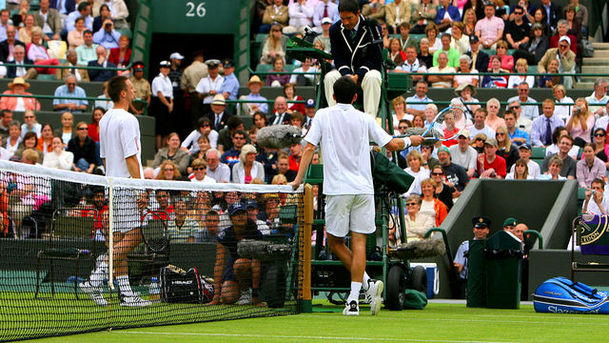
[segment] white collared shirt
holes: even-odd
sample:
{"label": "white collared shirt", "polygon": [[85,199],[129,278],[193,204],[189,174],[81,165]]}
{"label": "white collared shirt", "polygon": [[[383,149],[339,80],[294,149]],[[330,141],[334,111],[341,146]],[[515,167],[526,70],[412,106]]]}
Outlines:
{"label": "white collared shirt", "polygon": [[158,97],[158,92],[161,92],[163,96],[173,98],[173,87],[171,81],[168,76],[164,76],[163,74],[159,74],[158,76],[154,78],[151,86],[152,96]]}
{"label": "white collared shirt", "polygon": [[[201,79],[197,85],[195,91],[202,94],[208,94],[211,90],[215,90],[219,92],[222,86],[224,79],[222,76],[218,75],[215,80],[212,80],[210,76]],[[203,98],[203,104],[210,104],[213,100],[214,96],[212,95],[208,95]]]}

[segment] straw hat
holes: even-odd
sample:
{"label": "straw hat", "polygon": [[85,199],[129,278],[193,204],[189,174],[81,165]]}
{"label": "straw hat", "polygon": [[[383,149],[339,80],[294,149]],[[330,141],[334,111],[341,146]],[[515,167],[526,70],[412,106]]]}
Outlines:
{"label": "straw hat", "polygon": [[260,85],[264,85],[264,84],[258,75],[253,75],[246,84],[246,86],[248,86],[253,83],[259,83]]}
{"label": "straw hat", "polygon": [[224,96],[220,94],[216,94],[213,99],[211,104],[214,105],[219,105],[224,106],[226,105]]}
{"label": "straw hat", "polygon": [[21,77],[16,77],[13,81],[8,84],[8,87],[12,89],[14,85],[23,85],[27,90],[30,86],[31,85],[27,82]]}
{"label": "straw hat", "polygon": [[460,84],[454,91],[457,96],[460,96],[462,91],[466,88],[469,87],[473,97],[476,93],[476,87],[474,87],[471,83],[467,82]]}

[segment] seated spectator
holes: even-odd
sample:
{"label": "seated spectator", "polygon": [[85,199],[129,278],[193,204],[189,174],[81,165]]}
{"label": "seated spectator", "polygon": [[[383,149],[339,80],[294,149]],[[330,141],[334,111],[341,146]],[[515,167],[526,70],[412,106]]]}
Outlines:
{"label": "seated spectator", "polygon": [[393,125],[395,130],[397,130],[400,122],[403,120],[413,120],[413,115],[406,113],[405,109],[406,103],[405,105],[405,100],[402,96],[398,96],[392,100],[393,115],[392,120]]}
{"label": "seated spectator", "polygon": [[24,26],[20,28],[18,33],[19,39],[19,40],[25,44],[27,44],[31,43],[32,31],[35,26],[35,22],[34,15],[30,13],[29,13],[25,16],[24,25]]}
{"label": "seated spectator", "polygon": [[188,215],[192,206],[188,197],[176,197],[173,201],[174,211],[173,215],[167,222],[167,234],[172,243],[194,243],[199,234],[199,223]]}
{"label": "seated spectator", "polygon": [[[552,144],[546,147],[546,156],[550,156],[559,152],[559,148],[558,144],[561,137],[569,135],[567,130],[565,126],[560,126],[555,128],[552,134],[551,140]],[[575,160],[579,159],[578,158],[579,152],[579,146],[573,145],[571,149],[568,153],[569,156]]]}
{"label": "seated spectator", "polygon": [[609,199],[604,197],[604,191],[605,183],[603,178],[596,178],[591,183],[591,187],[585,191],[585,198],[584,202],[582,206],[582,213],[586,213],[596,215],[605,215],[609,210]]}
{"label": "seated spectator", "polygon": [[[426,26],[425,33],[427,40],[428,46],[428,50],[429,54],[434,55],[436,51],[442,48],[441,40],[437,37],[438,35],[438,31],[437,26],[433,23],[431,23]],[[432,66],[433,63],[425,64],[428,66]],[[420,53],[423,54],[422,48]]]}
{"label": "seated spectator", "polygon": [[291,2],[288,6],[288,15],[289,17],[288,26],[283,28],[283,32],[287,34],[300,33],[304,33],[305,27],[312,27],[313,23],[312,19],[314,14],[314,4],[311,2],[313,1],[301,0]]}
{"label": "seated spectator", "polygon": [[38,138],[34,132],[27,132],[23,137],[17,149],[14,154],[15,158],[21,159],[25,150],[29,149],[34,151],[37,153],[38,157],[37,161],[42,161],[44,156],[42,151],[37,149]]}
{"label": "seated spectator", "polygon": [[[41,29],[39,27],[35,27],[32,31],[32,38],[31,42],[27,46],[27,56],[29,60],[33,61],[35,65],[45,65],[43,66],[59,65],[60,63],[59,59],[55,58],[50,58],[49,54],[47,53],[47,49],[43,46],[43,42],[42,38],[43,34]],[[42,74],[56,74],[56,68],[36,68],[37,73]]]}
{"label": "seated spectator", "polygon": [[483,178],[504,179],[507,173],[506,170],[506,164],[505,159],[500,156],[496,154],[498,148],[498,144],[496,139],[492,138],[487,138],[484,144],[484,153],[479,154],[478,159],[478,174],[481,179]]}
{"label": "seated spectator", "polygon": [[268,111],[268,104],[266,103],[267,99],[260,94],[260,89],[264,84],[261,80],[257,75],[253,75],[250,79],[246,84],[246,85],[250,91],[250,93],[239,98],[241,100],[260,101],[258,102],[247,103],[243,103],[239,106],[240,112],[239,110],[240,115],[253,115],[255,112],[260,111],[266,115]]}
{"label": "seated spectator", "polygon": [[229,167],[225,164],[220,162],[221,155],[219,151],[212,148],[206,152],[205,160],[207,161],[207,168],[206,172],[208,176],[212,178],[218,183],[228,183],[230,180],[230,175],[231,171]]}
{"label": "seated spectator", "polygon": [[[461,298],[465,297],[465,291],[467,287],[467,279],[469,247],[470,240],[465,240],[460,245],[455,256],[453,263],[455,269],[459,274],[459,284],[458,282],[459,297]],[[473,232],[474,234],[473,240],[485,240],[489,236],[491,221],[488,217],[472,217]]]}
{"label": "seated spectator", "polygon": [[66,62],[59,64],[61,66],[71,67],[73,68],[59,69],[56,70],[56,78],[59,80],[65,80],[65,77],[70,74],[74,75],[79,82],[88,82],[90,81],[88,73],[86,69],[79,69],[76,67],[84,67],[85,65],[78,64],[78,55],[74,49],[69,49],[66,54]]}
{"label": "seated spectator", "polygon": [[81,17],[85,19],[85,27],[89,30],[93,30],[93,18],[91,15],[91,6],[87,1],[83,2],[81,1],[75,10],[69,13],[65,19],[64,24],[64,28],[63,32],[67,33],[75,29],[75,23],[77,19]]}
{"label": "seated spectator", "polygon": [[[88,124],[88,128],[87,133],[90,138],[95,142],[98,143],[99,141],[99,123],[101,119],[105,113],[104,109],[99,107],[95,107],[92,114],[91,120],[91,124]],[[66,112],[63,114],[69,113],[71,112]]]}
{"label": "seated spectator", "polygon": [[[529,75],[511,75],[508,80],[508,88],[517,88],[521,83],[526,82],[529,86],[529,88],[535,88],[535,76]],[[528,72],[528,68],[527,59],[521,58],[516,61],[515,68],[515,72],[518,73],[523,74]]]}
{"label": "seated spectator", "polygon": [[504,158],[506,163],[506,169],[509,170],[512,166],[519,158],[519,151],[516,145],[511,142],[507,128],[504,126],[500,126],[496,132],[496,138],[498,145],[497,155]]}
{"label": "seated spectator", "polygon": [[[538,73],[547,73],[549,62],[554,59],[559,59],[559,73],[575,73],[575,61],[576,55],[569,48],[571,42],[568,37],[561,37],[558,44],[558,48],[551,48],[547,50],[541,59],[538,64]],[[568,89],[572,88],[573,82],[572,77],[563,77],[563,85]]]}
{"label": "seated spectator", "polygon": [[400,66],[403,65],[406,59],[406,54],[402,49],[401,42],[400,44],[400,39],[396,38],[392,38],[390,41],[390,47],[388,53],[388,57],[396,66]]}
{"label": "seated spectator", "polygon": [[13,115],[12,111],[6,109],[2,109],[1,111],[0,109],[0,139],[4,139],[9,136],[9,126],[11,122],[13,119]]}
{"label": "seated spectator", "polygon": [[557,33],[550,37],[550,48],[557,48],[559,44],[560,39],[563,37],[569,37],[569,47],[572,52],[577,56],[577,42],[576,37],[568,33],[569,27],[569,22],[564,19],[558,20],[557,29]]}
{"label": "seated spectator", "polygon": [[4,62],[11,61],[15,61],[14,52],[14,48],[17,46],[21,46],[25,49],[25,44],[21,41],[16,38],[16,33],[17,35],[16,28],[12,25],[8,25],[5,30],[6,34],[6,39],[0,42],[0,61]]}
{"label": "seated spectator", "polygon": [[99,100],[95,100],[94,104],[94,108],[98,107],[103,108],[104,112],[112,108],[113,108],[114,104],[113,101],[109,100],[105,100],[105,99],[109,99],[108,90],[107,91],[108,83],[110,81],[105,81],[102,85],[102,94],[101,94],[96,98]]}
{"label": "seated spectator", "polygon": [[471,50],[469,40],[469,36],[464,34],[463,35],[464,26],[462,22],[453,22],[451,31],[452,39],[450,44],[451,48],[452,48],[458,51],[460,55],[464,55]]}
{"label": "seated spectator", "polygon": [[42,151],[45,156],[49,152],[53,151],[52,140],[54,136],[53,130],[52,126],[48,123],[46,123],[42,125],[41,134],[40,138],[38,139],[37,146],[37,150],[38,150]]}
{"label": "seated spectator", "polygon": [[517,114],[513,110],[513,106],[504,112],[504,118],[506,125],[507,132],[509,136],[510,140],[518,146],[525,144],[529,144],[529,134],[525,131],[519,128],[517,124]]}
{"label": "seated spectator", "polygon": [[92,13],[95,17],[101,14],[101,7],[104,6],[108,7],[111,14],[111,18],[117,28],[122,29],[129,29],[130,27],[127,19],[129,16],[129,11],[127,6],[124,0],[95,0],[92,7]]}
{"label": "seated spectator", "polygon": [[[25,79],[35,79],[37,75],[36,69],[29,67],[10,66],[5,69],[7,70],[6,75],[7,78],[12,78],[21,77]],[[33,64],[33,61],[26,57],[25,47],[21,45],[15,45],[13,49],[14,60],[11,62],[18,65]]]}
{"label": "seated spectator", "polygon": [[520,6],[518,4],[510,16],[512,18],[507,24],[505,28],[505,37],[511,49],[520,49],[528,43],[530,39],[529,35],[531,24],[525,21],[526,10]]}
{"label": "seated spectator", "polygon": [[275,100],[274,107],[274,114],[269,119],[270,125],[287,125],[290,123],[291,117],[290,113],[288,113],[287,108],[287,103],[286,98],[282,96],[278,96]]}
{"label": "seated spectator", "polygon": [[93,34],[90,30],[85,30],[83,34],[84,44],[78,46],[75,50],[77,54],[77,64],[82,65],[88,65],[88,61],[92,61],[97,59],[96,50],[98,44],[93,43]]}
{"label": "seated spectator", "polygon": [[97,32],[102,27],[103,23],[106,19],[112,19],[111,16],[111,11],[108,5],[104,4],[99,7],[98,15],[94,17],[92,32]]}
{"label": "seated spectator", "polygon": [[[332,19],[326,17],[321,20],[321,32],[314,40],[314,47],[329,53],[331,52],[331,45],[330,36],[329,30],[333,23]],[[386,28],[386,24],[382,23],[381,27],[385,26],[385,31],[382,28],[383,42],[385,48],[385,40],[388,39],[388,33]]]}
{"label": "seated spectator", "polygon": [[45,167],[58,169],[65,170],[71,170],[72,168],[74,155],[69,151],[64,151],[64,146],[62,138],[58,136],[52,137],[52,151],[47,153],[44,157],[42,165]]}
{"label": "seated spectator", "polygon": [[[451,105],[462,107],[466,107],[465,113],[467,111],[466,126],[471,127],[473,124],[470,119],[473,117],[473,113],[480,107],[479,100],[473,97],[476,93],[476,89],[474,85],[468,82],[463,82],[458,85],[455,90],[455,94],[458,97],[451,99]],[[466,61],[462,61],[463,65]],[[478,80],[476,77],[476,84]],[[464,56],[467,57],[469,60],[469,56]],[[455,79],[458,77],[456,75]],[[472,103],[474,104],[467,104]]]}
{"label": "seated spectator", "polygon": [[409,36],[410,30],[410,24],[406,22],[404,22],[400,24],[399,28],[399,32],[400,36],[398,39],[400,43],[401,49],[403,51],[405,51],[407,47],[411,46],[416,48],[416,39]]}
{"label": "seated spectator", "polygon": [[477,134],[482,133],[485,135],[485,140],[488,138],[495,138],[495,130],[486,125],[487,109],[483,108],[480,108],[474,111],[474,123],[473,127],[470,127],[469,130],[470,135],[476,136]]}
{"label": "seated spectator", "polygon": [[[442,180],[447,183],[447,185],[454,188],[451,192],[454,198],[460,196],[460,192],[464,190],[468,183],[469,179],[465,167],[453,163],[451,158],[450,151],[447,147],[441,145],[438,149],[438,160],[443,171]],[[433,177],[433,170],[437,167],[435,166],[430,168],[432,171],[432,179]],[[453,206],[446,205],[450,208]]]}
{"label": "seated spectator", "polygon": [[118,42],[119,48],[114,48],[110,50],[110,54],[108,59],[110,63],[116,64],[119,68],[123,68],[127,67],[130,63],[132,53],[132,49],[129,47],[130,43],[129,37],[125,35],[121,35]]}
{"label": "seated spectator", "polygon": [[502,40],[505,25],[503,20],[495,15],[496,11],[495,6],[492,2],[484,2],[484,11],[485,17],[477,21],[475,28],[475,33],[479,38],[482,43],[483,48],[488,49],[496,49],[496,43]]}
{"label": "seated spectator", "polygon": [[573,108],[572,114],[567,121],[566,128],[573,140],[574,145],[582,147],[587,143],[591,143],[591,133],[595,123],[595,116],[589,112],[587,101],[583,98],[579,98],[575,100],[575,105]]}
{"label": "seated spectator", "polygon": [[[474,9],[470,7],[470,8],[464,10],[463,19],[462,24],[463,22],[463,31],[465,35],[469,36],[471,42],[471,37],[477,37],[475,33],[475,27],[478,19],[476,13]],[[466,4],[471,5],[473,3],[469,0]],[[480,18],[484,17],[483,12]],[[481,1],[479,0],[473,0],[476,1]]]}
{"label": "seated spectator", "polygon": [[507,54],[507,44],[504,40],[499,40],[496,44],[496,55],[491,56],[491,61],[488,66],[489,70],[493,67],[491,65],[493,58],[498,57],[501,62],[501,70],[506,73],[511,73],[513,69],[514,65],[514,60],[513,56]]}
{"label": "seated spectator", "polygon": [[420,211],[421,215],[427,216],[432,219],[436,227],[438,227],[441,225],[447,214],[448,210],[445,204],[441,201],[435,197],[435,191],[438,186],[434,180],[430,178],[431,179],[426,179],[421,182],[422,195],[422,202]]}
{"label": "seated spectator", "polygon": [[[68,112],[64,112],[61,117],[61,121],[62,127],[55,130],[54,135],[61,138],[63,142],[69,142],[75,135],[75,131],[73,127],[74,123],[74,117],[72,113]],[[65,144],[64,147],[65,150]]]}
{"label": "seated spectator", "polygon": [[413,4],[413,9],[412,14],[411,21],[414,25],[411,29],[411,33],[415,34],[419,34],[424,33],[426,26],[430,23],[434,23],[437,16],[437,7],[435,4],[431,4],[431,0],[421,0],[420,3]]}
{"label": "seated spectator", "polygon": [[454,145],[449,148],[450,158],[452,163],[460,166],[464,168],[468,177],[471,179],[475,174],[477,165],[477,157],[478,153],[474,148],[469,145],[470,143],[469,134],[468,130],[463,130],[459,135],[457,140],[459,144]]}
{"label": "seated spectator", "polygon": [[453,185],[452,187],[449,183],[445,182],[445,172],[441,166],[435,166],[431,171],[431,178],[436,182],[437,186],[435,192],[435,197],[441,201],[447,207],[447,211],[450,211],[454,204],[453,202],[453,198],[457,198],[460,194]]}
{"label": "seated spectator", "polygon": [[278,154],[277,159],[277,174],[279,174],[285,176],[286,180],[289,182],[293,181],[297,174],[294,170],[290,169],[289,155],[284,152],[282,152]]}
{"label": "seated spectator", "polygon": [[[20,112],[25,111],[40,111],[40,103],[33,97],[2,97],[0,100],[0,109],[7,109],[11,111],[16,111]],[[30,84],[20,77],[16,77],[13,81],[8,83],[9,90],[3,92],[3,95],[18,95],[31,96],[33,94],[25,91],[30,87]]]}
{"label": "seated spectator", "polygon": [[570,180],[576,179],[576,161],[568,155],[573,145],[573,141],[572,137],[568,135],[564,135],[559,138],[558,143],[559,152],[552,155],[547,155],[543,162],[542,167],[542,172],[548,172],[553,157],[558,157],[562,163],[561,162],[560,169],[560,176],[565,177]]}
{"label": "seated spectator", "polygon": [[420,153],[416,150],[411,150],[406,156],[408,167],[404,169],[407,173],[416,178],[413,184],[418,182],[418,187],[415,187],[408,191],[410,193],[414,192],[418,194],[420,193],[420,183],[421,181],[430,177],[430,170],[424,164],[423,158]]}
{"label": "seated spectator", "polygon": [[253,116],[253,125],[259,129],[264,127],[268,125],[267,119],[263,112],[255,112]]}
{"label": "seated spectator", "polygon": [[[549,158],[545,158],[548,160],[546,170],[543,174],[538,177],[538,180],[567,180],[567,177],[561,175],[561,170],[564,169],[564,162],[558,155],[553,155]],[[544,160],[544,164],[546,164],[546,160]]]}
{"label": "seated spectator", "polygon": [[32,110],[26,110],[24,114],[24,124],[21,125],[21,136],[23,139],[26,133],[30,132],[34,132],[39,139],[41,135],[42,125],[37,122],[35,112]]}
{"label": "seated spectator", "polygon": [[287,108],[287,113],[292,114],[295,112],[305,113],[305,103],[294,103],[291,101],[303,101],[302,97],[298,95],[295,95],[294,84],[290,83],[286,83],[283,88],[284,88],[284,94],[287,101],[288,99]]}
{"label": "seated spectator", "polygon": [[501,69],[501,59],[497,56],[492,56],[490,63],[491,68],[487,71],[490,73],[493,73],[493,75],[484,75],[482,82],[482,88],[506,88],[508,84],[508,78],[506,74],[505,76],[505,71]]}
{"label": "seated spectator", "polygon": [[402,23],[409,23],[411,16],[411,5],[409,1],[398,0],[388,4],[385,7],[385,20],[390,33],[394,33],[395,34],[399,33],[399,28]]}
{"label": "seated spectator", "polygon": [[289,15],[289,11],[288,7],[283,4],[283,1],[279,0],[273,0],[273,4],[266,7],[262,18],[262,24],[259,29],[259,33],[267,33],[272,28],[275,23],[282,29],[288,25]]}
{"label": "seated spectator", "polygon": [[218,132],[212,129],[210,119],[207,117],[201,117],[198,122],[198,128],[190,133],[182,143],[181,149],[187,151],[191,154],[193,154],[199,151],[198,141],[199,137],[207,137],[212,148],[217,148],[218,138]]}
{"label": "seated spectator", "polygon": [[[30,11],[30,5],[28,0],[22,0],[20,1],[14,1],[19,4],[18,5],[18,11],[12,15],[11,20],[14,26],[18,27],[22,27],[24,26],[24,22],[27,15]],[[9,0],[8,2],[9,6],[14,0]]]}
{"label": "seated spectator", "polygon": [[240,118],[236,116],[231,116],[227,121],[226,125],[223,129],[218,132],[218,148],[222,153],[228,150],[233,147],[233,136],[235,132],[240,131],[245,131],[244,127],[243,122]]}
{"label": "seated spectator", "polygon": [[531,26],[530,37],[530,41],[519,50],[514,53],[515,58],[517,56],[526,58],[529,63],[533,62],[537,64],[542,58],[548,49],[549,47],[549,38],[544,35],[543,25],[536,23]]}
{"label": "seated spectator", "polygon": [[495,131],[495,133],[500,126],[506,126],[504,119],[499,116],[500,103],[497,98],[492,98],[487,101],[486,105],[487,115],[485,121],[485,125],[489,127]]}
{"label": "seated spectator", "polygon": [[76,19],[75,26],[74,30],[68,32],[67,38],[70,49],[75,49],[80,46],[84,44],[84,33],[87,29],[85,26],[85,19],[81,17]]}
{"label": "seated spectator", "polygon": [[434,65],[433,64],[433,54],[430,50],[430,44],[428,39],[424,37],[420,40],[419,45],[419,55],[418,57],[425,67]]}
{"label": "seated spectator", "polygon": [[[557,86],[565,87],[561,85],[564,81],[563,78],[559,75],[559,69],[560,63],[557,59],[553,59],[548,62],[547,73],[550,74],[556,74],[554,75],[543,75],[539,77],[538,86],[540,88],[553,88]],[[565,107],[564,105],[560,107]]]}
{"label": "seated spectator", "polygon": [[484,153],[484,144],[487,138],[487,136],[483,133],[479,133],[475,135],[470,144],[472,148],[474,148],[478,154],[480,154]]}
{"label": "seated spectator", "polygon": [[460,55],[459,51],[451,47],[451,43],[452,37],[446,33],[441,35],[440,42],[441,40],[441,48],[437,50],[434,54],[433,61],[433,66],[438,66],[438,61],[437,61],[439,54],[443,52],[447,55],[448,61],[448,66],[456,68],[459,67],[459,61]]}
{"label": "seated spectator", "polygon": [[[577,16],[577,11],[583,7],[586,12],[585,6],[581,5],[575,5],[572,3],[564,7],[564,17],[568,24],[568,29],[567,33],[573,35],[577,42],[581,42],[585,31],[587,36],[587,31],[586,27],[582,23],[582,18]],[[575,54],[579,55],[583,52],[583,48],[582,44],[577,44],[578,52]],[[585,16],[587,17],[587,12]],[[580,7],[579,9],[576,7]]]}
{"label": "seated spectator", "polygon": [[361,12],[362,16],[367,19],[375,19],[380,23],[384,23],[386,14],[384,1],[380,0],[371,0],[370,2],[363,5]]}
{"label": "seated spectator", "polygon": [[76,77],[70,74],[66,78],[65,85],[60,86],[56,89],[54,94],[55,98],[53,101],[53,107],[55,111],[66,111],[74,113],[79,113],[85,111],[88,105],[88,101],[83,99],[70,99],[73,98],[82,98],[86,97],[85,91],[77,85]]}
{"label": "seated spectator", "polygon": [[206,175],[207,173],[207,163],[204,158],[196,158],[191,164],[193,174],[189,176],[190,182],[211,183],[216,183],[216,180]]}
{"label": "seated spectator", "polygon": [[410,46],[405,48],[405,56],[406,58],[403,63],[395,68],[393,72],[404,72],[411,73],[411,77],[413,82],[418,81],[423,79],[423,75],[427,70],[425,63],[418,59],[417,54],[417,50],[415,46]]}
{"label": "seated spectator", "polygon": [[88,135],[88,124],[84,122],[79,122],[76,126],[77,130],[77,135],[68,142],[68,146],[66,150],[72,152],[74,155],[73,170],[79,172],[85,172],[89,174],[93,172],[97,160],[95,143]]}
{"label": "seated spectator", "polygon": [[271,27],[269,36],[263,40],[262,45],[262,51],[260,59],[260,64],[272,64],[278,58],[285,59],[287,39],[281,32],[281,25],[277,24],[273,24]]}
{"label": "seated spectator", "polygon": [[418,194],[412,194],[405,200],[405,204],[407,212],[407,215],[405,216],[406,240],[399,237],[400,233],[396,228],[389,229],[389,239],[398,243],[408,241],[408,242],[418,240],[424,239],[424,236],[429,229],[435,226],[435,221],[433,217],[421,213],[422,199]]}
{"label": "seated spectator", "polygon": [[189,161],[189,157],[188,153],[180,148],[180,139],[178,133],[172,132],[167,137],[167,146],[163,148],[159,149],[155,156],[152,166],[153,168],[157,168],[165,161],[170,160],[176,164],[181,175],[187,175],[186,170],[188,166]]}
{"label": "seated spectator", "polygon": [[107,19],[103,24],[103,27],[98,31],[93,34],[93,41],[98,44],[101,45],[107,49],[118,48],[119,46],[119,41],[121,34],[114,29],[114,25],[112,21]]}
{"label": "seated spectator", "polygon": [[454,22],[461,22],[461,16],[459,10],[456,6],[453,6],[453,1],[449,0],[440,0],[440,4],[437,9],[436,24],[438,26],[438,30],[443,32],[450,27],[451,27]]}
{"label": "seated spectator", "polygon": [[18,121],[11,121],[9,128],[9,135],[6,139],[6,143],[4,147],[12,157],[15,153],[19,147],[22,140],[21,136],[21,132],[20,125]]}
{"label": "seated spectator", "polygon": [[88,67],[102,67],[105,69],[88,69],[89,78],[92,81],[102,82],[110,80],[113,77],[117,75],[117,71],[113,69],[109,70],[104,68],[116,68],[116,65],[108,61],[107,56],[107,49],[100,45],[96,49],[97,59],[88,63]]}
{"label": "seated spectator", "polygon": [[[204,136],[200,136],[197,140],[196,145],[198,146],[198,150],[197,152],[190,155],[190,161],[201,158],[201,159],[205,159],[205,155],[208,150],[212,148],[209,142],[209,141],[208,137]],[[190,166],[187,170],[189,172],[191,172]]]}
{"label": "seated spectator", "polygon": [[[290,76],[289,74],[268,74],[266,77],[266,86],[282,87],[289,82]],[[273,69],[269,72],[276,72],[281,73],[286,72],[284,68],[285,64],[283,58],[277,57],[273,62]]]}
{"label": "seated spectator", "polygon": [[451,88],[454,76],[452,74],[456,73],[456,69],[454,67],[448,66],[448,57],[445,52],[441,52],[438,56],[438,66],[435,66],[428,69],[428,73],[439,73],[450,74],[448,75],[429,75],[428,80],[434,88]]}
{"label": "seated spectator", "polygon": [[263,165],[255,160],[257,152],[255,146],[246,143],[241,149],[239,156],[239,161],[232,166],[232,183],[249,184],[256,178],[264,179],[264,169]]}
{"label": "seated spectator", "polygon": [[577,182],[581,188],[590,188],[593,181],[598,178],[603,179],[605,175],[606,169],[605,163],[602,160],[595,156],[595,144],[589,143],[583,147],[583,158],[577,162],[576,171]]}
{"label": "seated spectator", "polygon": [[246,135],[244,131],[240,130],[236,130],[232,136],[232,143],[233,143],[231,148],[225,151],[220,160],[221,162],[226,164],[232,169],[233,165],[239,162],[242,147],[246,144]]}
{"label": "seated spectator", "polygon": [[178,165],[174,161],[167,159],[162,162],[158,167],[159,171],[156,178],[158,180],[169,180],[178,181],[182,180],[182,175],[179,170]]}
{"label": "seated spectator", "polygon": [[[526,166],[526,171],[528,175],[528,178],[532,179],[536,179],[540,176],[541,172],[540,166],[537,162],[530,160],[531,152],[531,146],[527,144],[519,146],[519,150],[520,158],[515,165],[518,165],[519,161],[523,161]],[[515,166],[513,165],[510,170],[510,172],[515,180],[517,175],[521,175],[523,173],[521,172],[516,173]]]}
{"label": "seated spectator", "polygon": [[[458,90],[462,85],[467,85],[470,86],[465,88],[469,88],[474,89],[478,86],[479,77],[475,75],[455,75],[452,86]],[[477,74],[479,70],[473,69],[473,70],[469,67],[472,65],[472,61],[470,57],[466,55],[462,55],[459,59],[459,67],[457,72],[461,74]]]}
{"label": "seated spectator", "polygon": [[487,53],[480,50],[481,43],[476,35],[471,35],[469,41],[471,50],[465,54],[470,57],[472,61],[472,68],[481,72],[487,72],[490,59]]}
{"label": "seated spectator", "polygon": [[62,30],[62,22],[60,16],[58,12],[55,8],[50,8],[50,0],[40,0],[39,4],[40,10],[34,13],[35,18],[36,26],[41,27],[43,30],[44,35],[43,39],[46,41],[51,40],[61,40],[60,34]]}
{"label": "seated spectator", "polygon": [[599,127],[595,127],[593,135],[593,141],[595,153],[595,156],[602,160],[603,162],[607,163],[609,159],[608,158],[609,146],[607,143],[607,133],[605,129]]}

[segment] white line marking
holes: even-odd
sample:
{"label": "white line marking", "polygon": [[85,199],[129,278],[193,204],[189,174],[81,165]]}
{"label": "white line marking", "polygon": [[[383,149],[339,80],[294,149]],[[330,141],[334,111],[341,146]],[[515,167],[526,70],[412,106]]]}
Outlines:
{"label": "white line marking", "polygon": [[510,341],[483,341],[461,340],[449,340],[427,339],[416,339],[398,338],[394,337],[390,338],[381,338],[377,337],[373,338],[363,337],[349,337],[327,336],[302,336],[280,335],[233,334],[221,333],[199,333],[177,332],[157,332],[135,331],[112,331],[112,334],[134,334],[180,336],[208,336],[231,337],[258,338],[276,338],[285,339],[332,340],[341,340],[345,341],[349,340],[362,341],[385,341],[422,342],[443,342],[466,343],[510,343]]}

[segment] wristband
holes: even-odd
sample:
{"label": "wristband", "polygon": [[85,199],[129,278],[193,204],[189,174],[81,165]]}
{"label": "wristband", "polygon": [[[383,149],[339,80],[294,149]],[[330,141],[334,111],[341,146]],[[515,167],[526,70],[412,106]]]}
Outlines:
{"label": "wristband", "polygon": [[410,138],[406,137],[401,138],[403,139],[404,145],[404,149],[408,148],[409,146],[410,148],[411,142]]}

